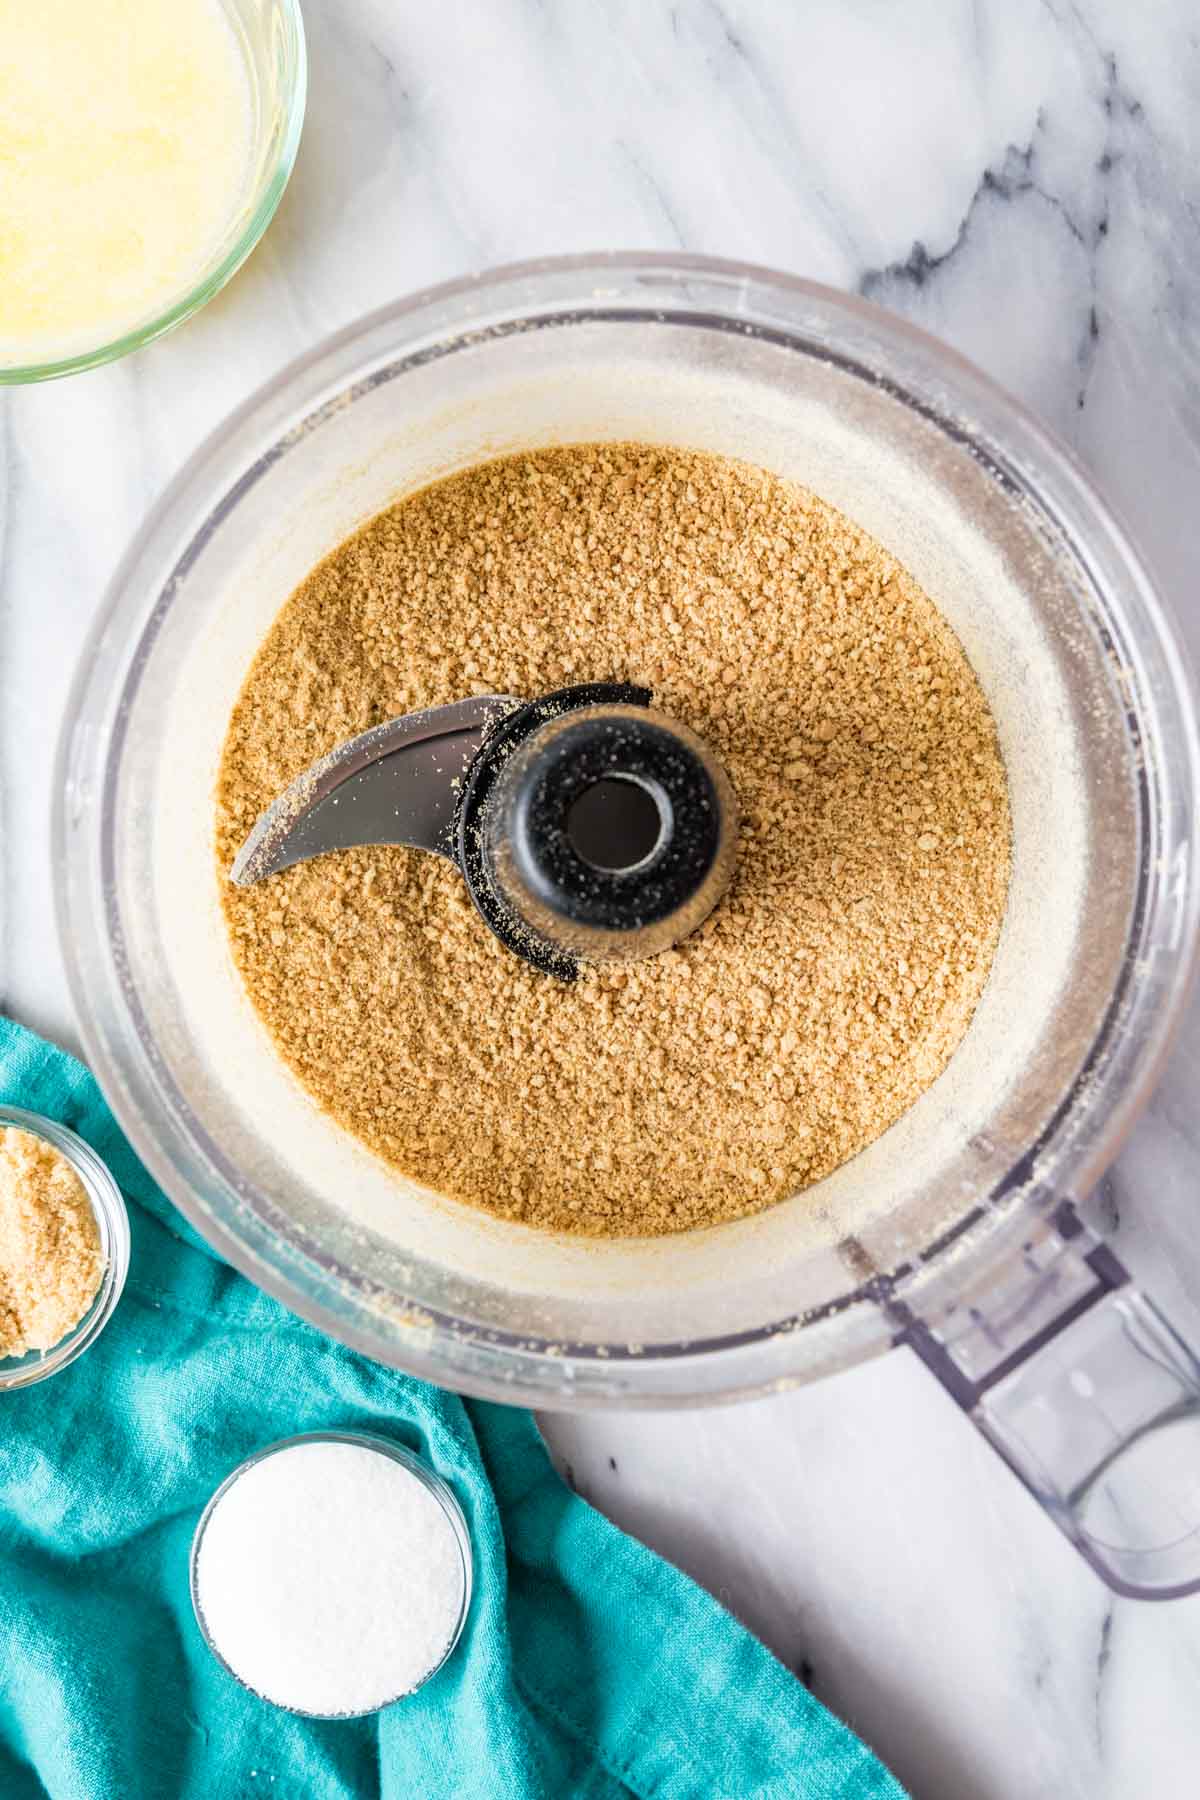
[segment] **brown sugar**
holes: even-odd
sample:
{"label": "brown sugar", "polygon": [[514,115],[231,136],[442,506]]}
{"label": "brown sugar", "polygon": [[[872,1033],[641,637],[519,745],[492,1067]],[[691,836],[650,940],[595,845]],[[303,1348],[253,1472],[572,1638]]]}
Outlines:
{"label": "brown sugar", "polygon": [[[287,1064],[340,1124],[411,1177],[437,1191],[529,1225],[603,1235],[672,1233],[753,1213],[828,1174],[883,1132],[940,1074],[966,1029],[987,977],[1006,905],[1010,827],[1005,777],[989,709],[956,637],[926,594],[878,543],[813,494],[745,463],[629,443],[576,446],[501,460],[450,478],[395,505],[338,547],[291,596],[259,650],[231,719],[217,789],[217,849],[230,942],[248,992]],[[725,764],[740,802],[741,838],[733,886],[701,930],[674,950],[638,964],[592,967],[570,986],[531,969],[488,933],[451,864],[425,853],[384,846],[328,855],[241,890],[223,878],[259,812],[306,766],[350,736],[400,713],[487,691],[530,697],[573,682],[616,678],[649,686],[656,706],[699,732]]]}
{"label": "brown sugar", "polygon": [[50,1350],[78,1324],[95,1298],[105,1268],[94,1212],[80,1178],[65,1157],[44,1139],[16,1127],[0,1127],[0,1357],[20,1356],[31,1350]]}

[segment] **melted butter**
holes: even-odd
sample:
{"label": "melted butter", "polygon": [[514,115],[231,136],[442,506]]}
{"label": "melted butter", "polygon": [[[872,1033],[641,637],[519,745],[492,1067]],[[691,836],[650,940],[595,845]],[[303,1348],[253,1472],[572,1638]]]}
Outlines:
{"label": "melted butter", "polygon": [[147,321],[181,297],[202,270],[246,196],[251,144],[251,98],[246,62],[217,0],[0,0],[0,365],[52,359],[100,345]]}

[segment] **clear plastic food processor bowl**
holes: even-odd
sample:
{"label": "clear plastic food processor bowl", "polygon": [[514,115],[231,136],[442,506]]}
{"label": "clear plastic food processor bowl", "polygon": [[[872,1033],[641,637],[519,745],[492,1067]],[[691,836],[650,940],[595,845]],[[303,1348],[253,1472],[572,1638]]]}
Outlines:
{"label": "clear plastic food processor bowl", "polygon": [[[308,1319],[374,1357],[459,1389],[546,1408],[710,1403],[806,1380],[902,1340],[916,1348],[1109,1582],[1129,1593],[1178,1593],[1200,1586],[1200,1374],[1189,1352],[1074,1213],[1145,1101],[1179,1017],[1197,938],[1197,728],[1177,642],[1141,560],[1082,472],[1027,414],[951,351],[871,306],[780,275],[701,259],[613,256],[529,264],[418,295],[344,331],[263,389],[199,451],[154,512],[118,573],[83,659],[61,753],[57,847],[61,924],[88,1052],[121,1123],[164,1189],[222,1254]],[[257,644],[294,584],[347,533],[398,496],[468,464],[522,447],[633,438],[736,455],[807,484],[865,526],[907,565],[955,626],[993,706],[1010,776],[1015,839],[1010,907],[990,984],[966,1039],[939,1082],[884,1137],[826,1181],[757,1218],[673,1239],[601,1243],[560,1240],[490,1219],[408,1185],[320,1116],[270,1050],[225,951],[211,847],[213,775],[229,710]]]}

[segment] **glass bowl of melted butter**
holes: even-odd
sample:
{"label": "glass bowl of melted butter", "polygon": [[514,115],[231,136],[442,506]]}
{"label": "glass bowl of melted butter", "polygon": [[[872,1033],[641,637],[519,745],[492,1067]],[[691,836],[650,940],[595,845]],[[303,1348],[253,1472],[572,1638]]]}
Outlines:
{"label": "glass bowl of melted butter", "polygon": [[215,294],[248,257],[276,210],[295,160],[304,114],[306,87],[305,39],[297,0],[40,0],[0,0],[0,384],[31,382],[79,371],[122,356],[181,323]]}

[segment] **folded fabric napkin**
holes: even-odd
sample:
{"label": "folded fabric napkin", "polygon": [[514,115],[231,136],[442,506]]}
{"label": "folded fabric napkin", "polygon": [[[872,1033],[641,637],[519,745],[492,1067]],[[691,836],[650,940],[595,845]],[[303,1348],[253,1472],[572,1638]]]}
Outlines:
{"label": "folded fabric napkin", "polygon": [[[528,1412],[460,1399],[354,1354],[301,1321],[222,1263],[175,1213],[132,1154],[89,1073],[71,1057],[0,1019],[0,1098],[62,1121],[96,1148],[128,1198],[134,1249],[126,1293],[101,1339],[72,1366],[43,1383],[0,1397],[0,1792],[6,1800],[318,1800],[379,1795],[407,1800],[744,1800],[902,1800],[902,1790],[871,1753],[718,1604],[679,1572],[627,1537],[559,1482]],[[301,1430],[369,1428],[422,1453],[453,1487],[471,1526],[476,1585],[465,1636],[446,1666],[417,1694],[364,1721],[314,1722],[288,1715],[247,1694],[209,1655],[192,1618],[187,1577],[190,1539],[204,1502],[231,1467],[260,1445]]]}

